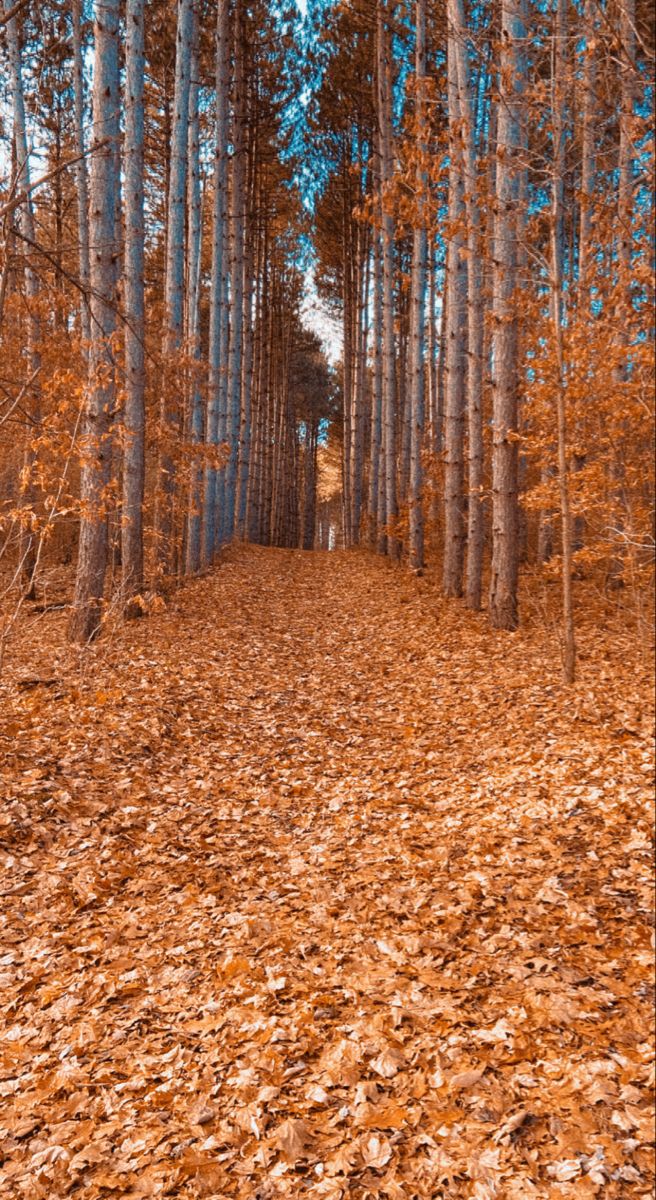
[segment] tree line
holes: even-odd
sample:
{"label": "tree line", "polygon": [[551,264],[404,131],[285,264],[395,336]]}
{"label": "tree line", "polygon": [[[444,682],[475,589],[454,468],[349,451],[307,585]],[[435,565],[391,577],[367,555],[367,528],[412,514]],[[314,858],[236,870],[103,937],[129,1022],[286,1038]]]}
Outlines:
{"label": "tree line", "polygon": [[344,537],[347,545],[364,541],[420,571],[424,565],[426,528],[436,545],[443,592],[478,610],[486,599],[492,626],[512,630],[517,624],[520,564],[558,562],[562,578],[567,678],[574,670],[572,579],[586,569],[599,568],[614,587],[653,563],[652,381],[653,339],[650,233],[653,210],[651,118],[654,22],[646,7],[624,0],[615,3],[509,0],[481,4],[358,2],[337,7],[327,18],[335,54],[315,95],[313,136],[322,142],[333,173],[319,190],[316,243],[325,295],[343,320],[343,467]]}
{"label": "tree line", "polygon": [[[6,5],[5,40],[12,119],[10,169],[6,182],[2,336],[13,366],[28,373],[18,408],[13,372],[3,380],[12,430],[23,424],[25,449],[16,504],[9,504],[9,517],[28,591],[33,591],[42,532],[48,517],[73,515],[77,529],[77,570],[70,630],[71,639],[85,643],[101,626],[108,565],[119,559],[121,600],[128,617],[143,610],[145,515],[149,518],[154,572],[161,578],[196,572],[212,563],[221,547],[235,537],[283,547],[314,544],[318,434],[334,408],[337,384],[317,339],[300,319],[308,227],[286,145],[285,118],[290,22],[264,5],[179,3],[146,9],[143,0],[98,0],[91,15],[75,0],[46,8],[37,20]],[[43,184],[32,176],[30,139],[35,128],[43,138],[48,169]],[[74,401],[61,395],[64,378],[76,387]]]}
{"label": "tree line", "polygon": [[[128,616],[142,611],[146,550],[157,578],[205,569],[230,539],[311,548],[317,536],[317,455],[325,440],[340,442],[343,545],[365,544],[422,572],[427,554],[437,563],[443,591],[477,610],[486,602],[493,627],[516,628],[521,564],[556,566],[562,582],[566,677],[574,674],[573,581],[584,572],[601,572],[609,587],[645,581],[653,554],[651,237],[652,185],[653,16],[643,0],[445,0],[310,2],[306,15],[258,0],[158,0],[146,10],[142,0],[54,0],[35,13],[5,0],[3,51],[6,64],[0,325],[4,360],[0,420],[10,436],[2,464],[6,545],[16,546],[26,588],[33,590],[44,530],[67,529],[78,561],[70,637],[86,642],[100,628],[109,569],[118,564],[121,603]],[[336,373],[302,319],[304,285],[312,263],[320,297],[340,322],[343,349]]]}

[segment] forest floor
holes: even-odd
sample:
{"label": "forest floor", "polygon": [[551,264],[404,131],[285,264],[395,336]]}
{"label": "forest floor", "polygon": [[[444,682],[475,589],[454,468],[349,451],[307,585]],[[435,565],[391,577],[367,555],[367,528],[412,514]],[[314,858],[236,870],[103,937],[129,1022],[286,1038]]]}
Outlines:
{"label": "forest floor", "polygon": [[616,628],[589,612],[581,631],[580,682],[561,686],[557,644],[536,616],[518,634],[492,634],[484,617],[442,600],[430,582],[360,554],[308,554],[250,548],[234,551],[213,575],[190,583],[147,620],[120,627],[81,657],[64,644],[65,611],[23,615],[0,686],[2,920],[0,990],[4,1029],[0,1062],[0,1196],[4,1199],[191,1197],[250,1200],[308,1196],[329,1200],[652,1196],[650,822],[653,717],[648,665]]}

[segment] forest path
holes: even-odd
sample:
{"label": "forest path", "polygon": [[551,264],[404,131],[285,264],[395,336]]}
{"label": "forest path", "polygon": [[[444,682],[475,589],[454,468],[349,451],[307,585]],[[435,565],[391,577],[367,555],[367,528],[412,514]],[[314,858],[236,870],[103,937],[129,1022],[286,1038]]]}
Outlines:
{"label": "forest path", "polygon": [[[166,611],[116,631],[78,664],[59,636],[65,616],[49,614],[47,643],[59,646],[54,660],[44,661],[44,620],[28,619],[0,694],[9,719],[3,730],[3,926],[0,987],[7,1028],[1,1065],[0,1196],[8,1198],[194,1196],[267,1200],[271,1197],[495,1197],[592,1196],[647,1194],[649,967],[648,743],[642,705],[645,680],[626,660],[601,679],[591,673],[565,694],[542,630],[492,635],[484,619],[442,602],[426,580],[410,580],[387,563],[354,554],[309,554],[248,548],[233,551],[213,575],[185,586]],[[18,686],[34,675],[55,681],[48,687]]]}

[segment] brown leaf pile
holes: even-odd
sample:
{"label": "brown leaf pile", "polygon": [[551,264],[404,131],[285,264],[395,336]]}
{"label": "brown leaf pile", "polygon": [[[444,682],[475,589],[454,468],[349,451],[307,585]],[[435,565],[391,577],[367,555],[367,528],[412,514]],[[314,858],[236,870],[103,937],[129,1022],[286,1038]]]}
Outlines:
{"label": "brown leaf pile", "polygon": [[2,867],[0,1195],[15,1200],[175,1197],[430,1200],[651,1196],[651,983],[649,813],[652,754],[645,671],[589,627],[579,685],[562,689],[559,664],[541,629],[493,635],[483,619],[443,603],[424,580],[409,582],[389,565],[355,555],[315,555],[248,549],[235,554],[213,577],[189,584],[168,610],[123,630],[78,663],[63,642],[63,614],[27,618],[3,686]]}

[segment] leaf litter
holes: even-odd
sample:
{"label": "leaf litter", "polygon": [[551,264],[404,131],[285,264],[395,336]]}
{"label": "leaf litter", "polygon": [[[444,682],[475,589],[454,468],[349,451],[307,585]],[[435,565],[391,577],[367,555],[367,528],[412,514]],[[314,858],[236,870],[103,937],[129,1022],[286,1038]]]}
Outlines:
{"label": "leaf litter", "polygon": [[490,633],[484,618],[443,602],[425,580],[408,580],[388,564],[354,554],[319,555],[249,548],[231,551],[219,572],[185,586],[166,611],[121,629],[79,661],[64,641],[62,614],[26,618],[2,685],[1,945],[0,1196],[18,1200],[174,1197],[257,1200],[309,1196],[329,1200],[649,1196],[653,1182],[651,783],[653,729],[646,668],[591,620],[583,631],[584,663],[577,687],[561,689],[558,662],[537,625],[514,635]]}

